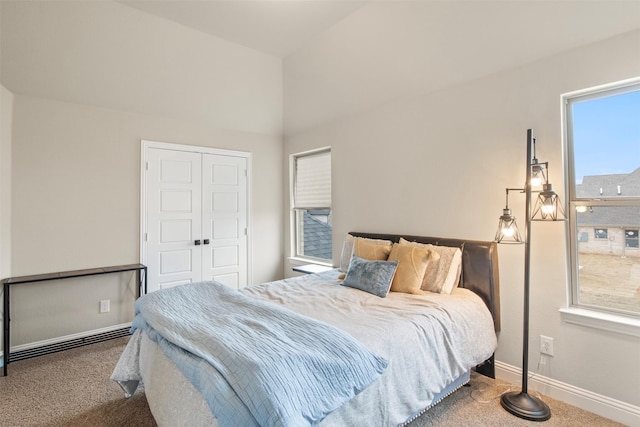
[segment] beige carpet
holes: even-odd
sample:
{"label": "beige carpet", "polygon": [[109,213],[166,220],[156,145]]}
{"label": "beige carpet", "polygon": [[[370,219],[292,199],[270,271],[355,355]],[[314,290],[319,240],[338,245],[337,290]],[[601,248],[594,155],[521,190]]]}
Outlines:
{"label": "beige carpet", "polygon": [[[121,426],[150,427],[156,425],[149,410],[144,394],[138,393],[129,399],[125,399],[118,385],[108,379],[128,338],[122,338],[106,342],[9,364],[9,376],[0,378],[0,427],[41,426],[46,427],[63,426],[80,427]],[[507,383],[490,379],[474,374],[469,387],[463,387],[409,425],[413,427],[442,426],[582,426],[605,427],[622,425],[555,400],[543,397],[552,410],[552,419],[542,423],[522,420],[507,413],[500,407],[499,396],[511,386]]]}

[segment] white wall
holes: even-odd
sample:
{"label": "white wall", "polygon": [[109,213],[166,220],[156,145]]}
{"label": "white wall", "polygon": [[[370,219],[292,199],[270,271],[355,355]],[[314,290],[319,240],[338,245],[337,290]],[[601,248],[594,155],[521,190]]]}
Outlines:
{"label": "white wall", "polygon": [[[504,206],[504,188],[521,186],[525,177],[526,149],[526,130],[532,127],[537,137],[538,158],[551,162],[551,182],[564,198],[560,95],[567,92],[640,75],[640,31],[635,31],[450,88],[430,93],[417,90],[415,94],[290,136],[285,139],[284,155],[327,145],[332,147],[334,251],[334,264],[338,263],[341,241],[347,231],[387,232],[491,240]],[[560,223],[534,224],[532,248],[531,336],[530,367],[535,370],[538,358],[537,339],[540,334],[555,338],[555,355],[540,373],[552,379],[640,407],[640,348],[638,338],[563,323],[558,310],[567,305],[567,269],[564,225]],[[503,322],[496,359],[514,366],[521,366],[523,252],[521,247],[499,247]],[[515,215],[523,219],[524,202],[515,193],[509,200]],[[322,63],[324,58],[320,54],[307,60]]]}
{"label": "white wall", "polygon": [[11,175],[11,151],[12,129],[13,109],[14,95],[8,90],[4,86],[0,85],[0,277],[8,277],[11,273]]}
{"label": "white wall", "polygon": [[[116,2],[35,1],[31,2],[1,2],[1,84],[14,94],[12,119],[9,110],[2,110],[2,124],[13,122],[12,136],[1,145],[12,150],[10,161],[1,150],[3,187],[10,182],[10,223],[3,213],[2,225],[10,224],[11,240],[4,230],[0,236],[3,264],[11,259],[10,270],[1,271],[6,277],[139,262],[140,139],[252,152],[253,173],[251,211],[253,237],[252,280],[262,282],[281,278],[283,269],[282,178],[282,60],[144,13]],[[136,284],[132,274],[122,274],[12,287],[12,347],[125,323],[132,320]],[[98,315],[98,302],[103,299],[111,299],[111,313]],[[7,196],[0,194],[2,206],[7,206]],[[11,247],[6,259],[3,251]]]}
{"label": "white wall", "polygon": [[[11,144],[13,109],[13,102],[14,98],[13,94],[0,84],[0,278],[9,277],[11,274]],[[1,343],[4,331],[1,319],[0,322],[0,341]],[[0,314],[4,312],[0,307]]]}
{"label": "white wall", "polygon": [[[12,272],[14,276],[139,262],[140,140],[144,139],[252,152],[253,158],[253,279],[260,282],[278,278],[282,272],[281,245],[282,235],[281,142],[279,137],[219,129],[183,121],[99,108],[33,97],[15,95],[13,143],[13,217]],[[81,281],[85,288],[54,282],[38,285],[13,287],[12,300],[14,307],[12,344],[16,345],[77,332],[91,324],[90,330],[130,321],[134,284],[123,290],[124,285],[116,280],[100,284],[94,279]],[[38,326],[45,317],[41,312],[66,311],[71,314],[56,319],[45,328]],[[100,299],[112,299],[112,314],[95,316]],[[64,310],[49,308],[49,304],[62,305]]]}

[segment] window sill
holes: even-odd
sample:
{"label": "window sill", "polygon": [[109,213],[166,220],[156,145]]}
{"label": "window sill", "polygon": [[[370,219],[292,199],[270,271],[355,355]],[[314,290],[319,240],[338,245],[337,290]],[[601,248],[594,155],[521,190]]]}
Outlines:
{"label": "window sill", "polygon": [[333,267],[326,266],[322,266],[317,264],[304,264],[306,265],[296,266],[292,267],[292,271],[305,274],[320,273],[333,270]]}
{"label": "window sill", "polygon": [[580,325],[607,331],[619,333],[636,337],[640,337],[640,319],[636,319],[628,317],[579,308],[572,307],[559,310],[564,321],[568,323]]}
{"label": "window sill", "polygon": [[334,266],[329,262],[325,262],[319,261],[316,259],[296,257],[289,257],[288,259],[291,266],[297,266],[309,264],[312,264],[321,266],[334,268]]}

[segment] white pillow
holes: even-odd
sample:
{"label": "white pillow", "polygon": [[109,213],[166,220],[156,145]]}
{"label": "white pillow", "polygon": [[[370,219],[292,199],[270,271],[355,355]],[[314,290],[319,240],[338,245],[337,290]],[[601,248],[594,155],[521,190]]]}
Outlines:
{"label": "white pillow", "polygon": [[351,235],[347,233],[343,242],[342,250],[340,260],[340,266],[339,268],[341,272],[346,272],[348,269],[350,263],[353,250],[353,246],[355,238]]}
{"label": "white pillow", "polygon": [[[344,240],[340,260],[340,271],[345,272],[347,271],[350,263],[353,252],[354,243],[356,238],[353,236],[347,233]],[[373,244],[385,245],[391,247],[392,243],[390,240],[369,239],[365,238],[360,238]]]}
{"label": "white pillow", "polygon": [[458,285],[460,279],[461,271],[462,252],[460,248],[418,243],[419,242],[410,242],[401,237],[400,243],[424,248],[435,251],[441,257],[437,260],[430,262],[423,279],[421,289],[442,294],[450,294]]}

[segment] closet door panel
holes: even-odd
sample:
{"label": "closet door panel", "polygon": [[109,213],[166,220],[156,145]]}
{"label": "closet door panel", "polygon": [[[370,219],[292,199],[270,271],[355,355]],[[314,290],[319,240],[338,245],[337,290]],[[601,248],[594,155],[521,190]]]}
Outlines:
{"label": "closet door panel", "polygon": [[209,240],[209,244],[203,246],[203,280],[215,280],[234,288],[240,288],[247,285],[247,158],[209,154],[203,154],[202,199],[202,227],[203,238]]}
{"label": "closet door panel", "polygon": [[201,155],[196,153],[159,149],[149,149],[146,175],[147,247],[148,291],[194,282],[202,280],[202,252],[201,245],[196,245],[194,241],[201,238],[202,218],[201,192],[202,186]]}

